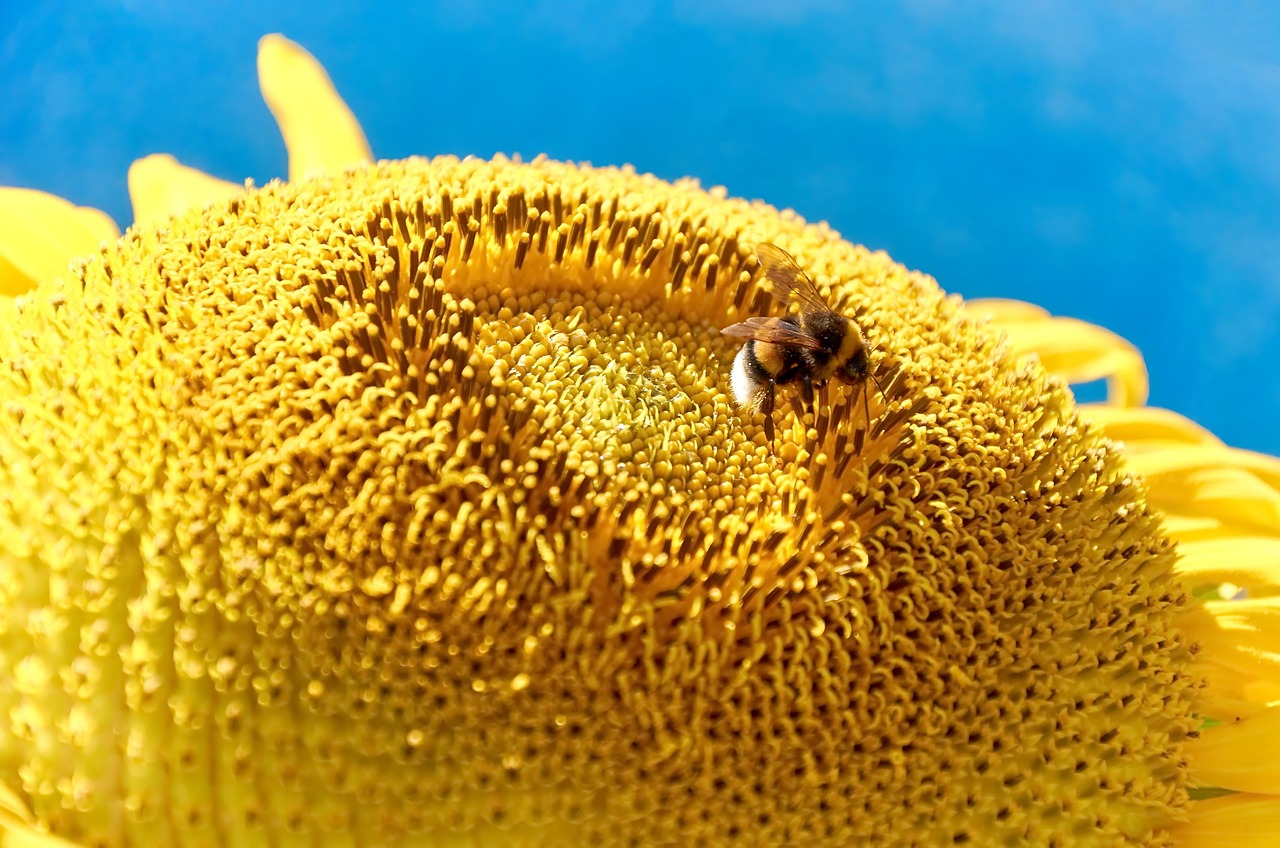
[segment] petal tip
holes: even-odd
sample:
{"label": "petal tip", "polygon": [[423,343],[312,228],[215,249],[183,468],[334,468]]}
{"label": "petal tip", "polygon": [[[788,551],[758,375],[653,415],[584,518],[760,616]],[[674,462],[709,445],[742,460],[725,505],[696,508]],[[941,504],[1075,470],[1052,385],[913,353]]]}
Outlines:
{"label": "petal tip", "polygon": [[242,186],[219,179],[199,170],[182,164],[172,155],[165,153],[154,153],[135,160],[128,169],[127,184],[134,210],[135,223],[148,224],[223,200],[243,190]]}
{"label": "petal tip", "polygon": [[311,58],[309,53],[297,43],[279,33],[268,33],[260,38],[258,42],[258,64],[260,73],[264,62],[283,61],[301,54]]}
{"label": "petal tip", "polygon": [[259,40],[258,67],[260,89],[264,100],[279,125],[289,156],[289,180],[297,180],[318,174],[339,172],[348,167],[367,163],[372,160],[371,149],[356,118],[339,94],[323,65],[303,47],[279,34],[268,34]]}

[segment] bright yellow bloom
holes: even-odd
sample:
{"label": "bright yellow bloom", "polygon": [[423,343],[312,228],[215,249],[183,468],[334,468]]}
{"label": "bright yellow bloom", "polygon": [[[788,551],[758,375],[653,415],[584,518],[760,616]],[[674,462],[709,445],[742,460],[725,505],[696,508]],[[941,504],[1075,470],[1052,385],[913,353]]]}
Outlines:
{"label": "bright yellow bloom", "polygon": [[[43,242],[0,242],[7,268],[41,285],[0,305],[0,822],[9,845],[491,844],[1263,845],[1280,838],[1280,775],[1268,752],[1279,739],[1280,460],[1232,450],[1174,414],[1146,408],[1142,359],[1114,335],[1018,305],[947,300],[930,279],[771,208],[621,170],[442,158],[366,165],[364,138],[313,59],[280,38],[266,38],[260,56],[263,91],[284,129],[294,182],[245,191],[152,157],[129,174],[139,226],[62,272],[64,259],[84,253],[85,212],[49,201]],[[717,331],[765,303],[750,246],[763,239],[783,245],[866,327],[885,396],[862,400],[834,387],[802,421],[781,413],[777,455],[730,403],[727,381],[735,344]],[[1110,378],[1115,404],[1083,411],[1031,353],[1066,380]]]}

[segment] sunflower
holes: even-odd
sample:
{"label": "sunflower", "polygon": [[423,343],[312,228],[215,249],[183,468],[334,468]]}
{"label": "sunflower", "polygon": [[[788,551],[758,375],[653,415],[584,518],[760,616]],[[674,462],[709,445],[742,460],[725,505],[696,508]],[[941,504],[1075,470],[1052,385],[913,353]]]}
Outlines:
{"label": "sunflower", "polygon": [[[7,299],[0,300],[0,825],[11,845],[489,844],[1256,845],[1280,840],[1280,777],[1266,752],[1280,735],[1276,585],[1280,529],[1280,461],[1231,449],[1177,414],[1144,407],[1147,380],[1139,353],[1107,332],[1008,301],[961,304],[924,276],[768,206],[622,169],[449,158],[372,163],[362,132],[314,59],[278,36],[260,47],[261,85],[290,149],[290,182],[241,188],[151,156],[129,172],[137,222],[120,238],[106,217],[30,191],[0,194],[0,254]],[[865,327],[882,395],[824,388],[813,407],[780,416],[776,447],[730,401],[727,378],[735,347],[717,329],[766,308],[754,243],[769,240],[796,255],[839,309]],[[1107,378],[1110,404],[1077,408],[1067,383]]]}

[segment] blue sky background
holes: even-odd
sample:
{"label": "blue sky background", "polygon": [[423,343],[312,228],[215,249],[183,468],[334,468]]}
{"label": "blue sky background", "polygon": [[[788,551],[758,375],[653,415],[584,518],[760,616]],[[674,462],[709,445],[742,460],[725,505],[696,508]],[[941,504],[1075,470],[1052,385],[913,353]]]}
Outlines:
{"label": "blue sky background", "polygon": [[131,160],[161,150],[227,179],[264,181],[286,173],[285,151],[257,88],[255,57],[258,36],[279,30],[318,56],[361,121],[377,157],[508,152],[636,167],[671,179],[686,175],[829,222],[848,238],[883,250],[963,296],[1010,296],[1109,327],[1140,346],[1151,370],[1152,403],[1187,413],[1235,445],[1280,453],[1280,42],[1280,3],[918,2],[861,5],[827,2],[590,3],[586,2],[382,4],[375,15],[352,3],[227,2],[206,4],[136,0],[0,2],[0,183],[44,189],[131,220],[124,175]]}

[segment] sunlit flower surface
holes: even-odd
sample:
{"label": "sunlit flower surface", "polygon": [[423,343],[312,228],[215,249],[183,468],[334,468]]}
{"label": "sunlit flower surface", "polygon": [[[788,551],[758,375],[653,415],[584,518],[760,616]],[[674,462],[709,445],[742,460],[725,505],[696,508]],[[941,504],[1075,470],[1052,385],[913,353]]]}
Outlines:
{"label": "sunlit flower surface", "polygon": [[[247,190],[151,156],[129,172],[137,222],[119,241],[101,216],[31,192],[0,194],[0,216],[45,214],[44,240],[0,240],[7,291],[29,293],[0,303],[0,826],[17,845],[444,845],[847,844],[860,845],[1258,845],[1280,836],[1279,774],[1268,752],[1280,737],[1275,586],[1280,533],[1280,461],[1232,450],[1175,414],[1146,408],[1142,358],[1120,338],[1019,304],[948,300],[932,280],[771,207],[621,169],[443,158],[371,164],[362,134],[314,61],[293,44],[269,36],[259,56],[263,90],[291,149],[290,181]],[[780,410],[777,446],[731,404],[728,372],[737,347],[718,328],[769,309],[752,245],[777,242],[865,329],[882,395],[824,389],[814,411]],[[1064,382],[1109,378],[1114,405],[1077,411]]]}

